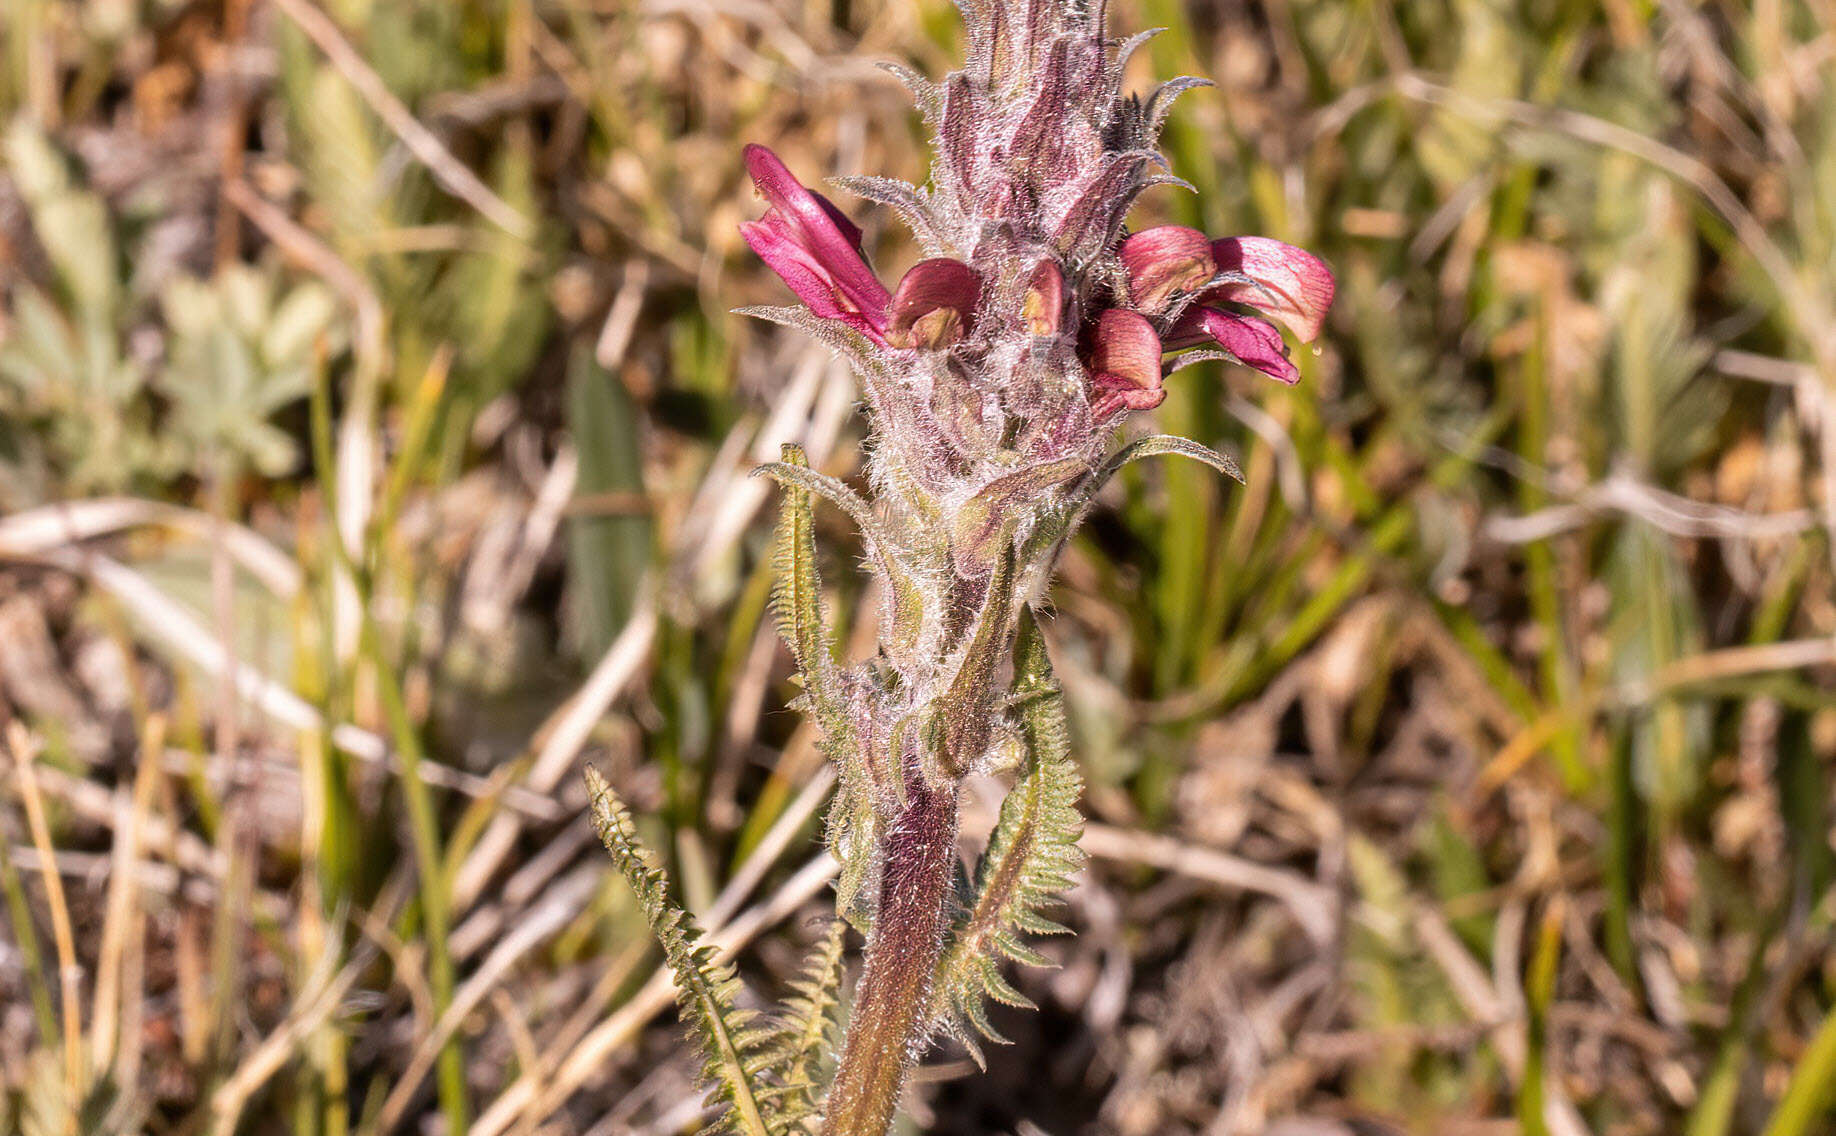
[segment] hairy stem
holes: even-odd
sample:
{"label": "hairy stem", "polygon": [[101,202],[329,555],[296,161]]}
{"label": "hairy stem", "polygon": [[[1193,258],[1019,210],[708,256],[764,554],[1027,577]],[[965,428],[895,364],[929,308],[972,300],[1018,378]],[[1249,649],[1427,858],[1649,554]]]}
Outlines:
{"label": "hairy stem", "polygon": [[910,779],[906,799],[891,825],[879,878],[880,901],[867,947],[865,968],[857,990],[839,1068],[830,1094],[824,1127],[825,1136],[884,1136],[892,1120],[903,1081],[925,1029],[932,981],[942,944],[945,893],[949,883],[958,819],[956,787],[935,788]]}

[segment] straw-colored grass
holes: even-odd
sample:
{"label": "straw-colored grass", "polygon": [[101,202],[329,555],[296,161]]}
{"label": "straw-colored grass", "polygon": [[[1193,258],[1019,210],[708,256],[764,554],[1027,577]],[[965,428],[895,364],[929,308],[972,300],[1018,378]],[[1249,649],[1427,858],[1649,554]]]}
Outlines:
{"label": "straw-colored grass", "polygon": [[[947,4],[296,0],[126,3],[9,0],[0,13],[0,884],[0,1133],[591,1133],[688,1131],[701,1107],[640,910],[595,847],[577,769],[589,757],[628,803],[715,947],[761,989],[780,992],[823,927],[833,866],[815,840],[830,775],[786,702],[797,694],[769,616],[771,493],[747,472],[792,440],[837,478],[859,469],[853,382],[818,348],[727,314],[783,295],[734,230],[754,213],[739,146],[767,141],[805,178],[864,170],[923,180],[912,113],[878,58],[939,72],[957,53]],[[1211,363],[1176,374],[1158,425],[1238,457],[1244,486],[1181,462],[1131,468],[1069,549],[1048,629],[1086,782],[1090,862],[1045,969],[1015,979],[1043,1012],[1003,1018],[986,1074],[940,1046],[907,1093],[914,1122],[946,1133],[1553,1133],[1815,1136],[1836,1124],[1836,11],[1826,0],[1133,0],[1115,6],[1124,31],[1161,25],[1141,70],[1216,79],[1175,112],[1166,145],[1199,196],[1159,190],[1139,219],[1277,236],[1322,252],[1341,281],[1332,323],[1293,391]],[[819,510],[830,610],[858,658],[879,607],[850,571],[861,549]],[[919,255],[889,216],[852,205],[887,279]]]}

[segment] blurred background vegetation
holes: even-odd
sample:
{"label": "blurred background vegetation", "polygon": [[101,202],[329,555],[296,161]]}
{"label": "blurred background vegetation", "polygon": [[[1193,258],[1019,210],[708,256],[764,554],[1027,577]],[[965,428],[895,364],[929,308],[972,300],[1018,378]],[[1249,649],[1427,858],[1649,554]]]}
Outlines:
{"label": "blurred background vegetation", "polygon": [[[658,1133],[695,1127],[691,1074],[635,904],[591,845],[577,765],[591,759],[637,807],[685,895],[764,993],[782,989],[827,899],[814,817],[828,788],[768,617],[770,494],[745,471],[793,438],[837,476],[859,468],[853,384],[817,347],[726,314],[784,296],[734,231],[754,211],[739,146],[764,140],[802,174],[924,175],[919,124],[878,59],[947,70],[960,25],[940,0],[7,0],[0,27],[0,883],[0,1132]],[[1050,949],[1060,968],[1017,977],[1041,1012],[1009,1015],[985,1076],[954,1050],[932,1053],[909,1101],[917,1121],[953,1133],[1676,1133],[1836,1133],[1836,848],[1836,4],[1813,0],[1115,0],[1118,29],[1167,28],[1137,59],[1138,82],[1189,72],[1219,84],[1184,101],[1166,135],[1174,168],[1201,192],[1160,191],[1137,218],[1279,237],[1323,253],[1342,289],[1326,338],[1293,391],[1214,364],[1180,372],[1160,424],[1242,456],[1247,486],[1177,462],[1135,467],[1069,550],[1049,630],[1089,782],[1091,866]],[[873,634],[848,529],[823,520],[835,611],[857,654]],[[888,280],[918,256],[887,213],[847,200]]]}

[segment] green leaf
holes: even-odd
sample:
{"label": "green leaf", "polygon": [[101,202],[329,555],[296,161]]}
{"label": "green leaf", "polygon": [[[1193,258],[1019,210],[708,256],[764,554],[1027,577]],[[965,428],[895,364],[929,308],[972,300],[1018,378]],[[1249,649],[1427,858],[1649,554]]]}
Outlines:
{"label": "green leaf", "polygon": [[[596,510],[569,517],[567,549],[569,592],[578,648],[586,658],[596,658],[607,650],[629,617],[639,584],[651,560],[652,521],[643,511]],[[576,499],[640,497],[644,489],[637,415],[621,382],[595,362],[590,344],[576,345],[567,372],[567,422],[579,459]]]}
{"label": "green leaf", "polygon": [[820,495],[846,513],[860,530],[879,575],[887,584],[887,610],[885,614],[890,631],[885,639],[895,655],[916,650],[923,630],[923,597],[916,577],[899,554],[898,547],[865,500],[844,483],[810,468],[801,448],[791,444],[784,447],[785,460],[761,465],[753,473],[772,477],[787,489]]}
{"label": "green leaf", "polygon": [[834,744],[850,744],[852,730],[845,713],[840,677],[834,662],[823,617],[813,529],[813,493],[819,492],[860,521],[868,518],[865,503],[847,487],[810,469],[803,448],[793,443],[782,446],[782,461],[759,467],[784,487],[777,546],[777,581],[772,598],[781,623],[781,631],[796,660],[809,703],[827,739]]}
{"label": "green leaf", "polygon": [[986,851],[978,863],[972,898],[955,924],[939,966],[933,997],[935,1025],[962,1041],[979,1062],[981,1057],[967,1027],[992,1041],[1004,1042],[988,1021],[985,1004],[988,999],[1030,1008],[1030,1003],[999,974],[1003,960],[1046,966],[1048,961],[1023,943],[1021,933],[1056,934],[1066,930],[1042,914],[1070,885],[1085,856],[1077,844],[1084,824],[1077,806],[1084,782],[1070,754],[1062,700],[1036,622],[1029,609],[1019,631],[1010,706],[1017,716],[1027,752],[1024,773],[1005,799]]}
{"label": "green leaf", "polygon": [[872,779],[846,707],[841,675],[834,663],[823,618],[813,532],[813,492],[820,491],[853,515],[855,502],[864,516],[865,506],[850,489],[809,469],[802,447],[788,443],[782,447],[782,461],[761,468],[780,482],[784,489],[778,533],[777,580],[773,596],[783,636],[797,662],[806,693],[800,704],[815,720],[822,734],[821,747],[838,768],[841,785],[827,816],[827,843],[841,866],[837,889],[837,909],[850,919],[864,922],[867,917],[859,902],[877,843],[879,822]]}
{"label": "green leaf", "polygon": [[813,946],[799,977],[792,985],[792,995],[757,1038],[762,1059],[777,1085],[770,1091],[774,1120],[790,1132],[816,1132],[827,1071],[824,1066],[838,1046],[840,1032],[839,1011],[847,922],[833,919],[825,936]]}
{"label": "green leaf", "polygon": [[629,813],[598,772],[589,766],[585,774],[594,822],[604,846],[633,889],[676,980],[678,1003],[703,1056],[702,1078],[711,1086],[709,1099],[718,1112],[704,1132],[773,1136],[782,1130],[767,1122],[768,1110],[757,1080],[763,1056],[749,1039],[757,1039],[753,1013],[735,1007],[741,983],[731,966],[718,962],[712,949],[701,943],[702,931],[694,917],[669,901],[667,877],[637,836]]}

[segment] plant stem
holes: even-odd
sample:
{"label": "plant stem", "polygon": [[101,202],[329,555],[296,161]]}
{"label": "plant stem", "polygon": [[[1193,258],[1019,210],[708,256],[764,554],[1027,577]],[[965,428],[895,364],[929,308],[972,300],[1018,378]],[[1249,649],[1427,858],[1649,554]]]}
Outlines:
{"label": "plant stem", "polygon": [[893,819],[879,876],[879,906],[867,947],[865,968],[856,995],[838,1072],[831,1091],[824,1127],[825,1136],[884,1136],[891,1123],[905,1075],[926,1026],[932,982],[942,944],[944,904],[958,822],[956,787],[932,788],[914,776],[908,780],[906,802]]}

